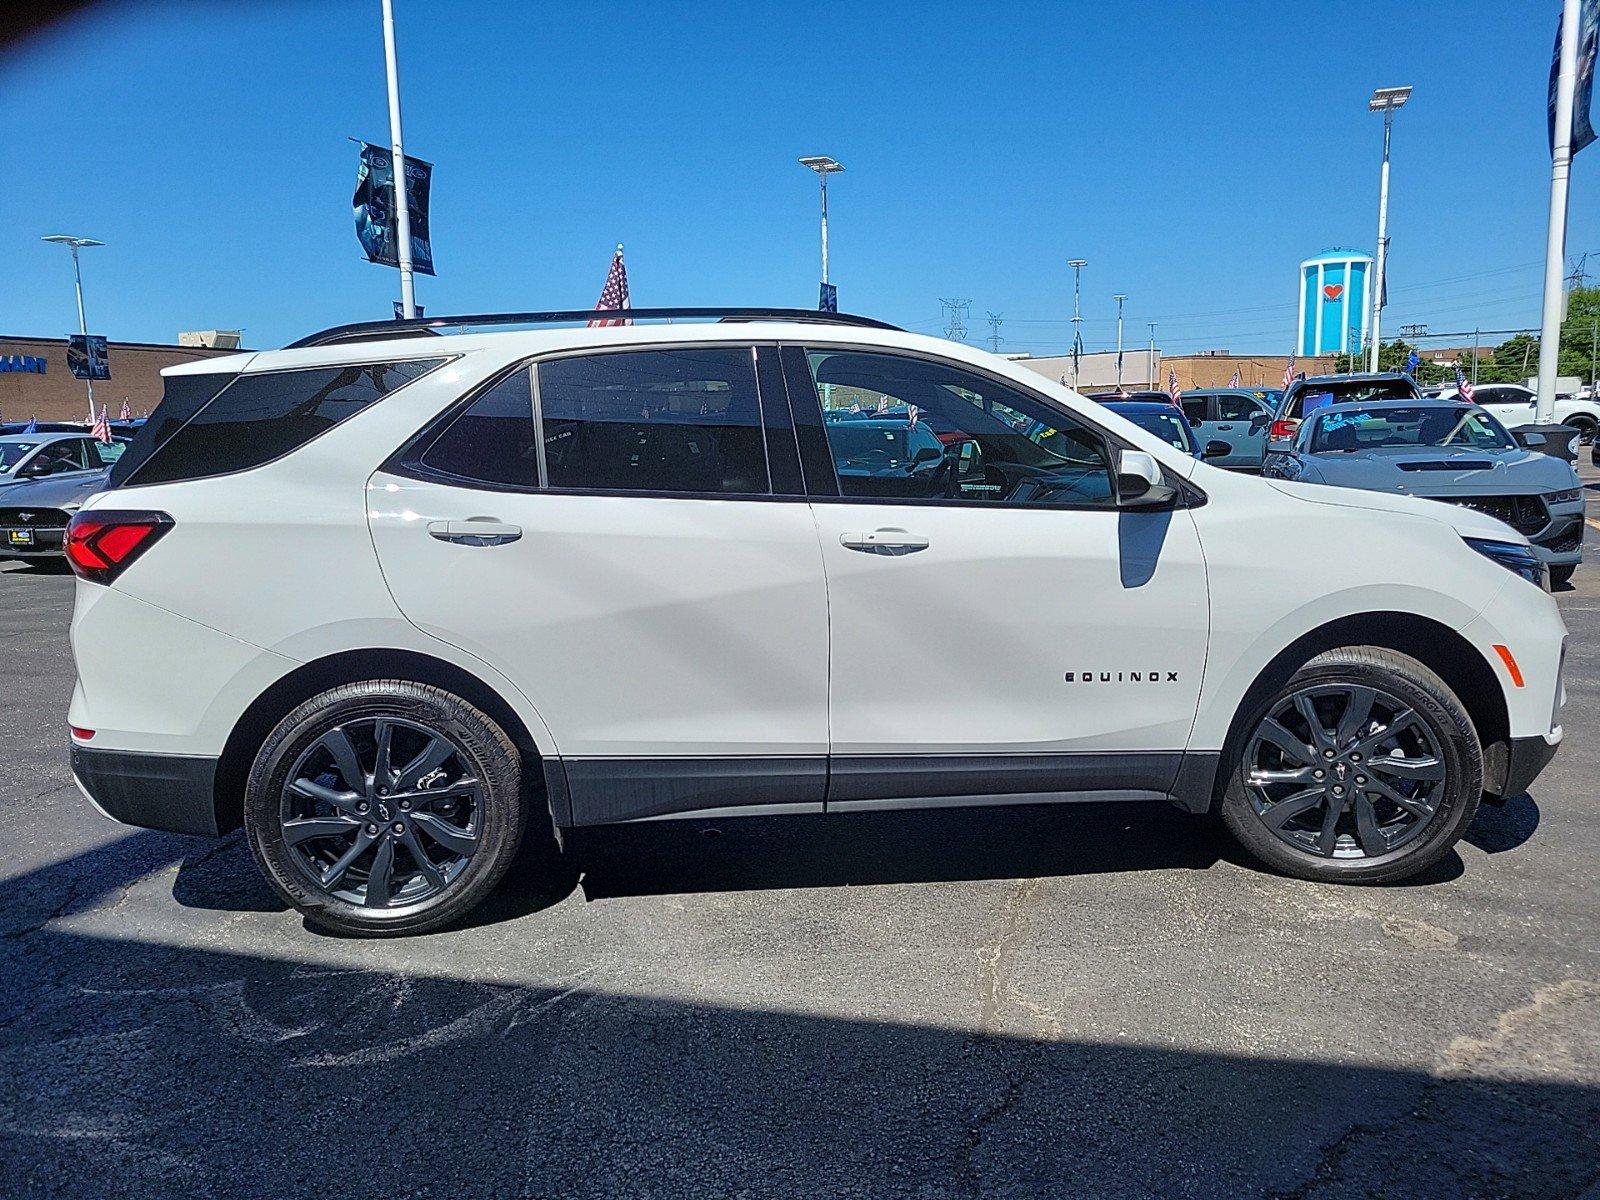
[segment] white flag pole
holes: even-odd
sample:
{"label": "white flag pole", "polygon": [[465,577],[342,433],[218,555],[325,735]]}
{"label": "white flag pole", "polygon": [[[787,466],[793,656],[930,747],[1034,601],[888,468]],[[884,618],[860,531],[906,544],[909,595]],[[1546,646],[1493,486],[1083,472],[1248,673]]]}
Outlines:
{"label": "white flag pole", "polygon": [[400,274],[402,316],[410,320],[416,316],[410,220],[405,159],[403,145],[396,44],[392,0],[382,0],[389,114],[391,133],[391,172],[394,184],[398,267]]}
{"label": "white flag pole", "polygon": [[1563,300],[1563,283],[1571,152],[1571,133],[1577,70],[1580,0],[1564,0],[1555,111],[1550,196],[1535,421],[1539,426],[1553,424]]}

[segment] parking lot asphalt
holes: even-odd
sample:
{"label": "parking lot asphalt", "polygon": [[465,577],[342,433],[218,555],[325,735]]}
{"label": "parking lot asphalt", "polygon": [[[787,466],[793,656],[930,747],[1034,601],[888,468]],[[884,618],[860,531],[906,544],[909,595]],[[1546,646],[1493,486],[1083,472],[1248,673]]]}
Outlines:
{"label": "parking lot asphalt", "polygon": [[[1600,759],[1600,540],[1590,535],[1592,562],[1558,598],[1571,629],[1565,747],[1528,795],[1483,811],[1457,854],[1409,886],[1363,890],[1280,879],[1247,863],[1209,823],[1157,804],[863,815],[625,829],[578,838],[567,861],[532,852],[472,927],[391,943],[344,941],[312,933],[264,887],[238,834],[217,843],[128,829],[96,816],[73,787],[65,764],[72,578],[15,564],[0,565],[0,1165],[5,1196],[1161,1196],[1386,1197],[1594,1196],[1600,1169],[1600,809],[1593,785]],[[1600,531],[1600,483],[1586,465],[1592,528]]]}

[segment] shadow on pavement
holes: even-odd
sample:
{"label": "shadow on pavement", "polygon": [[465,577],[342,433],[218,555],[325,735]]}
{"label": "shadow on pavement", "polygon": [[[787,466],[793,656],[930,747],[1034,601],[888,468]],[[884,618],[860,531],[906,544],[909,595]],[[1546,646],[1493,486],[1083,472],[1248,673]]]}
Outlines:
{"label": "shadow on pavement", "polygon": [[748,1196],[1574,1196],[1592,1181],[1600,1148],[1600,1090],[1556,1081],[1502,1077],[1493,1041],[1438,1073],[1135,1045],[1039,1040],[827,1015],[730,1008],[607,992],[600,969],[540,987],[261,959],[205,950],[43,931],[6,944],[0,1019],[0,1148],[11,1196]]}
{"label": "shadow on pavement", "polygon": [[1481,805],[1474,822],[1464,837],[1465,841],[1488,854],[1502,853],[1520,847],[1533,836],[1540,823],[1540,809],[1531,796],[1526,794],[1507,798],[1501,805]]}

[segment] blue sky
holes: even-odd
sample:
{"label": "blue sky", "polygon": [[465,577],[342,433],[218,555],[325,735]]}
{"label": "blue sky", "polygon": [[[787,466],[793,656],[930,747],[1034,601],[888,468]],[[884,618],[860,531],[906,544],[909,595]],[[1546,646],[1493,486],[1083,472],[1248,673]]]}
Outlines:
{"label": "blue sky", "polygon": [[[931,332],[942,328],[939,297],[970,298],[969,341],[988,335],[987,312],[1004,314],[1002,350],[1057,352],[1070,340],[1070,257],[1084,257],[1085,340],[1094,349],[1114,343],[1114,292],[1127,292],[1128,342],[1142,345],[1151,319],[1164,349],[1287,352],[1293,335],[1298,260],[1331,245],[1373,245],[1381,121],[1364,110],[1373,87],[1411,82],[1417,91],[1396,124],[1388,333],[1417,320],[1437,331],[1536,325],[1547,199],[1545,87],[1558,4],[1470,0],[1454,3],[1079,3],[547,3],[397,0],[407,151],[436,163],[432,227],[439,277],[418,280],[429,313],[593,305],[614,243],[625,242],[634,304],[815,304],[817,271],[816,182],[794,159],[827,152],[847,165],[832,187],[832,271],[844,307]],[[62,335],[76,327],[66,253],[37,239],[61,230],[107,241],[84,257],[91,328],[117,339],[168,341],[182,328],[244,327],[247,345],[275,346],[320,325],[388,315],[397,275],[362,259],[350,215],[357,138],[387,140],[379,0],[318,4],[109,4],[0,58],[0,134],[8,167],[0,193],[0,332]],[[1570,251],[1599,250],[1600,147],[1575,160]]]}

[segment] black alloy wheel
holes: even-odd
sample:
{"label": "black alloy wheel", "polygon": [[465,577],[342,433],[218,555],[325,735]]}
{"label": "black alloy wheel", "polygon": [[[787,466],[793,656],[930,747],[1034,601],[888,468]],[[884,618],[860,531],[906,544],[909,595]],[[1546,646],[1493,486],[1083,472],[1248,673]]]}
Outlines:
{"label": "black alloy wheel", "polygon": [[1446,769],[1438,738],[1412,707],[1389,692],[1357,683],[1305,686],[1279,699],[1257,727],[1245,754],[1254,810],[1271,832],[1290,846],[1325,858],[1373,858],[1392,853],[1417,837],[1436,813],[1444,791]]}
{"label": "black alloy wheel", "polygon": [[523,834],[522,762],[517,748],[498,723],[461,697],[433,686],[398,680],[375,680],[339,686],[305,701],[279,723],[259,750],[245,786],[244,823],[252,850],[269,884],[315,926],[352,936],[387,936],[428,931],[452,923],[477,905],[502,878],[515,856]]}
{"label": "black alloy wheel", "polygon": [[281,830],[291,857],[312,883],[337,899],[375,909],[414,904],[438,895],[463,872],[481,843],[482,782],[467,768],[471,756],[448,735],[406,719],[368,716],[342,724],[322,735],[297,759],[281,792]]}

